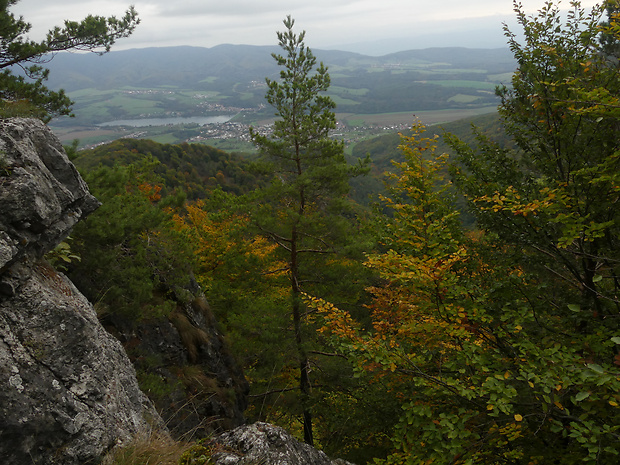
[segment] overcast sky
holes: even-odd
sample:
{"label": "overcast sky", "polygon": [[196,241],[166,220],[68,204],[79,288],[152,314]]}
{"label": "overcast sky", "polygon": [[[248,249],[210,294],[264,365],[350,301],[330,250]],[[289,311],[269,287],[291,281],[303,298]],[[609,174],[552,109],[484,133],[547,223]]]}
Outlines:
{"label": "overcast sky", "polygon": [[[223,43],[261,45],[277,44],[275,31],[283,29],[282,21],[289,13],[296,21],[296,29],[307,31],[306,44],[312,48],[349,50],[374,54],[434,46],[501,47],[506,45],[501,29],[503,21],[515,24],[512,0],[260,0],[135,0],[134,4],[142,21],[132,36],[116,43],[115,50],[135,48],[183,45],[210,47]],[[52,26],[61,25],[64,19],[79,20],[88,14],[121,16],[131,2],[120,0],[21,0],[11,11],[22,16],[33,25],[31,36],[38,39]],[[536,12],[543,4],[544,0],[520,0],[527,12]],[[587,8],[595,4],[597,0],[583,0],[582,5]],[[561,5],[569,7],[569,0],[564,0]]]}

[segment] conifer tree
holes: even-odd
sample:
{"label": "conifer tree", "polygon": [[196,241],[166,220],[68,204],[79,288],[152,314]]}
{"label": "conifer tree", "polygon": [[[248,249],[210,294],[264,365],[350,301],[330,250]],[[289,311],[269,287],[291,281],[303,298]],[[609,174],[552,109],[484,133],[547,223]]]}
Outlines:
{"label": "conifer tree", "polygon": [[112,167],[101,166],[83,175],[91,191],[103,205],[85,221],[77,224],[73,232],[72,250],[82,259],[71,263],[67,271],[74,283],[92,302],[96,302],[101,315],[107,314],[120,315],[128,321],[161,316],[168,313],[174,308],[170,299],[160,297],[172,289],[184,286],[189,280],[191,260],[186,243],[173,229],[171,210],[183,204],[185,197],[180,191],[170,195],[161,195],[162,181],[153,173],[157,162],[147,156],[138,162],[124,166],[117,163]]}
{"label": "conifer tree", "polygon": [[259,207],[253,219],[260,232],[277,244],[284,255],[288,275],[290,296],[290,310],[299,368],[299,385],[303,413],[304,441],[313,444],[312,417],[310,406],[311,386],[309,360],[304,333],[305,310],[301,300],[302,293],[313,282],[320,282],[327,255],[332,258],[345,238],[347,198],[350,177],[364,171],[364,163],[352,168],[345,160],[343,143],[330,138],[330,131],[336,128],[333,99],[323,94],[331,84],[327,69],[322,63],[314,69],[317,61],[311,50],[304,44],[305,32],[293,33],[294,20],[289,16],[283,21],[287,31],[276,33],[285,55],[272,54],[278,65],[282,67],[279,80],[267,79],[266,101],[276,109],[276,119],[272,134],[262,134],[251,128],[251,138],[259,150],[265,171],[273,174],[272,183],[260,193]]}
{"label": "conifer tree", "polygon": [[[16,17],[8,10],[20,0],[0,0],[0,114],[4,116],[29,115],[41,118],[46,122],[54,116],[70,115],[71,101],[63,90],[53,91],[43,85],[50,71],[42,65],[50,61],[56,52],[75,50],[103,53],[108,52],[116,40],[129,36],[133,31],[139,22],[135,9],[131,6],[122,18],[94,16],[90,15],[81,21],[65,21],[63,27],[56,27],[48,32],[45,39],[39,42],[34,41],[24,36],[31,30],[31,24],[25,21],[23,17]],[[22,74],[14,74],[15,68],[21,68]]]}

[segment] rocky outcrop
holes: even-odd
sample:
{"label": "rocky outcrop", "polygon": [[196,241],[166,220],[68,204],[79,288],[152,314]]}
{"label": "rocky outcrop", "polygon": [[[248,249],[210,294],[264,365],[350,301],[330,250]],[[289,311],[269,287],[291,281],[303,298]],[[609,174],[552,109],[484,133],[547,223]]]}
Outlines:
{"label": "rocky outcrop", "polygon": [[81,216],[94,210],[100,203],[89,193],[86,185],[71,162],[67,158],[60,143],[40,121],[28,119],[0,120],[0,272],[4,272],[14,263],[21,259],[33,260],[39,258],[63,240]]}
{"label": "rocky outcrop", "polygon": [[43,260],[42,256],[63,240],[80,217],[94,210],[98,205],[52,133],[40,121],[27,119],[0,120],[0,456],[3,464],[73,464],[96,463],[103,453],[117,444],[160,425],[161,419],[138,387],[134,369],[119,342],[102,328],[92,306],[66,278]]}
{"label": "rocky outcrop", "polygon": [[226,431],[244,423],[243,412],[247,406],[248,384],[241,369],[234,359],[200,288],[192,278],[186,288],[174,291],[177,307],[169,317],[134,323],[128,322],[124,324],[120,318],[109,317],[103,322],[108,330],[121,340],[134,364],[143,389],[153,402],[173,437],[180,439],[202,438]]}
{"label": "rocky outcrop", "polygon": [[342,459],[330,460],[326,454],[306,444],[299,442],[283,429],[267,423],[258,422],[250,425],[240,427],[216,437],[207,447],[212,455],[211,460],[215,465],[231,465],[254,464],[277,465],[352,465]]}

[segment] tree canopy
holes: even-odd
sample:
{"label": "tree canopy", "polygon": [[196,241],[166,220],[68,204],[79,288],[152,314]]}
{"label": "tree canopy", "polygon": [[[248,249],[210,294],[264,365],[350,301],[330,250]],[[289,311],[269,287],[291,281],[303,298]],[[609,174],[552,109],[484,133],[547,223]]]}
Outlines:
{"label": "tree canopy", "polygon": [[66,20],[63,26],[56,26],[47,33],[45,39],[38,42],[26,37],[32,26],[22,17],[16,17],[9,9],[20,0],[0,0],[0,111],[5,115],[28,114],[47,120],[54,116],[70,115],[72,102],[62,90],[56,92],[45,87],[43,83],[47,79],[49,72],[43,65],[53,58],[54,54],[63,51],[91,51],[102,54],[109,51],[112,45],[120,38],[128,37],[139,23],[137,13],[132,5],[121,18],[89,15],[80,22]]}
{"label": "tree canopy", "polygon": [[[362,324],[341,308],[309,295],[307,299],[324,317],[324,333],[357,364],[359,376],[372,382],[382,382],[403,408],[393,436],[394,451],[386,463],[445,463],[458,464],[617,463],[620,421],[620,327],[618,223],[620,141],[618,137],[618,100],[620,85],[617,62],[602,50],[601,32],[619,38],[615,15],[606,26],[600,22],[610,1],[586,14],[578,1],[564,18],[555,2],[547,2],[535,16],[527,16],[515,1],[517,16],[525,37],[522,43],[508,27],[505,32],[519,65],[511,86],[498,89],[503,125],[514,140],[515,148],[507,150],[479,132],[473,145],[448,134],[447,139],[456,155],[451,168],[452,184],[442,181],[447,156],[436,154],[436,141],[422,137],[422,128],[415,126],[413,136],[403,138],[404,163],[395,164],[395,182],[382,201],[389,214],[378,230],[383,249],[368,255],[367,265],[378,272],[385,282],[372,288],[372,326]],[[475,231],[461,229],[448,191],[452,185],[465,197],[478,222]]]}

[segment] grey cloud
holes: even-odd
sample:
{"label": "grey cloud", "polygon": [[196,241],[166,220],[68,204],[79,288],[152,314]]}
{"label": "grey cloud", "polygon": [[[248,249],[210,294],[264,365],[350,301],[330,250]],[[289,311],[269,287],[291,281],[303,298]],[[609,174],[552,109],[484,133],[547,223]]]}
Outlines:
{"label": "grey cloud", "polygon": [[[21,0],[13,11],[23,14],[26,20],[33,23],[33,32],[43,33],[53,26],[61,24],[65,18],[78,19],[89,13],[100,15],[120,15],[133,2],[143,22],[131,37],[118,42],[115,49],[173,45],[213,46],[223,43],[263,45],[277,43],[275,31],[283,29],[282,21],[287,14],[293,15],[298,30],[307,30],[307,42],[310,46],[327,48],[337,45],[381,40],[402,41],[403,47],[407,47],[411,37],[447,30],[441,44],[462,45],[463,37],[459,31],[476,29],[475,22],[481,18],[501,28],[501,18],[514,17],[512,0],[473,0],[467,3],[460,0],[322,0],[210,0],[108,0],[104,2],[92,0]],[[521,0],[527,10],[534,11],[542,7],[545,0]],[[597,0],[583,0],[584,7],[594,5]],[[503,46],[495,42],[491,46]],[[451,27],[458,23],[459,28]]]}

